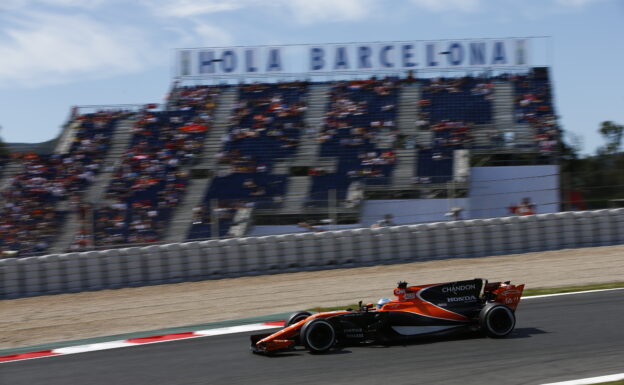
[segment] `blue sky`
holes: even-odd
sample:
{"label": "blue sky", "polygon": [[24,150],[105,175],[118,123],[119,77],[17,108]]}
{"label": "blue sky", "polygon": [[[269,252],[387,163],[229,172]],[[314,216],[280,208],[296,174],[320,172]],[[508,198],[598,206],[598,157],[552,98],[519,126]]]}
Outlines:
{"label": "blue sky", "polygon": [[171,83],[173,48],[190,47],[368,41],[425,40],[522,36],[553,36],[552,64],[556,105],[564,129],[582,140],[584,153],[592,153],[604,142],[596,132],[601,121],[611,120],[624,124],[624,48],[624,0],[252,0],[1,0],[0,8],[0,136],[7,142],[40,142],[57,136],[73,105],[141,103],[161,102]]}

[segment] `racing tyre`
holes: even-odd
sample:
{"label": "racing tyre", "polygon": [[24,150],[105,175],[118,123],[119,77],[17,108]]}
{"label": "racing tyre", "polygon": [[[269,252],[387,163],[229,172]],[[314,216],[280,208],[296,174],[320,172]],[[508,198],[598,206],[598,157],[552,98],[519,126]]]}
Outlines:
{"label": "racing tyre", "polygon": [[514,313],[509,307],[498,303],[489,303],[481,311],[479,320],[481,328],[486,334],[488,336],[494,338],[501,338],[506,336],[513,331],[516,321]]}
{"label": "racing tyre", "polygon": [[306,322],[302,328],[300,335],[300,337],[304,345],[310,352],[314,354],[324,353],[333,347],[336,341],[336,334],[334,326],[331,323],[324,319],[317,318]]}
{"label": "racing tyre", "polygon": [[299,311],[292,313],[285,323],[285,327],[288,327],[299,322],[308,317],[312,314],[311,313],[306,311]]}

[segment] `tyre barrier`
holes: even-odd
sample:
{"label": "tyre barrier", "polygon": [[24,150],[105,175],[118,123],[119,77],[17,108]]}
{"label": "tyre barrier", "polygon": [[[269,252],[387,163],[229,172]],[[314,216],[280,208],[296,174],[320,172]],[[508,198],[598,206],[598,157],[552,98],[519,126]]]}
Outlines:
{"label": "tyre barrier", "polygon": [[316,233],[303,233],[204,241],[59,254],[32,257],[0,259],[0,299],[7,299],[41,295],[109,289],[252,275],[419,261],[425,260],[509,254],[572,248],[624,244],[624,208],[535,215],[396,226],[372,229],[364,228]]}

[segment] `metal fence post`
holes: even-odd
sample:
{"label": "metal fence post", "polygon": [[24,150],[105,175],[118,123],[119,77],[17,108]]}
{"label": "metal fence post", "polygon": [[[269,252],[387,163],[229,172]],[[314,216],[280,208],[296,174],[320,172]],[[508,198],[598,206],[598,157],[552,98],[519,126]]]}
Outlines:
{"label": "metal fence post", "polygon": [[331,224],[330,223],[330,227],[331,231],[336,229],[337,221],[337,194],[336,189],[330,189],[328,193],[329,203],[329,213]]}
{"label": "metal fence post", "polygon": [[210,202],[211,222],[211,238],[214,239],[218,239],[220,238],[219,229],[219,217],[217,212],[218,206],[218,200],[213,198]]}

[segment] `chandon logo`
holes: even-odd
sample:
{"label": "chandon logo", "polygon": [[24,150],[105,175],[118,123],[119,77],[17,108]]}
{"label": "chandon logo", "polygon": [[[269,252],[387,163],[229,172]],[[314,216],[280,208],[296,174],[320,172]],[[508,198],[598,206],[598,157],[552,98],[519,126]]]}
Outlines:
{"label": "chandon logo", "polygon": [[442,290],[443,293],[448,293],[450,292],[455,293],[459,291],[473,290],[476,289],[476,284],[466,284],[464,285],[460,285],[447,287],[443,287]]}

